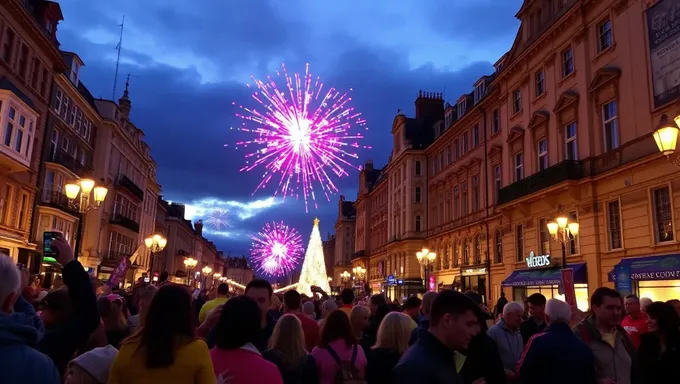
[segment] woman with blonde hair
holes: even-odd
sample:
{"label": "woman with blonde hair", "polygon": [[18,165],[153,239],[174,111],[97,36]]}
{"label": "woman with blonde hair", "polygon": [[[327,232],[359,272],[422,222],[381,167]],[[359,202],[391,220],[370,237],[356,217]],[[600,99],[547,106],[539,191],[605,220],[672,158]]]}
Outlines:
{"label": "woman with blonde hair", "polygon": [[305,350],[305,340],[301,322],[295,315],[287,314],[281,317],[277,322],[272,335],[269,341],[269,349],[263,353],[263,357],[277,366],[282,376],[284,384],[314,384],[318,383],[318,374],[315,359]]}
{"label": "woman with blonde hair", "polygon": [[391,374],[392,370],[408,347],[410,337],[412,332],[417,326],[410,316],[399,312],[389,312],[381,322],[377,332],[377,339],[376,343],[368,353],[368,363],[366,373],[366,381],[370,384],[392,383],[392,378]]}

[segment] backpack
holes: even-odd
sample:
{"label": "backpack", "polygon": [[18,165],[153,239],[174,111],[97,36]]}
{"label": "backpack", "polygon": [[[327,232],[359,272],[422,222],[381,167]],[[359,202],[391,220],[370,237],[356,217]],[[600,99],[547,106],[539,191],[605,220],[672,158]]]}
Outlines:
{"label": "backpack", "polygon": [[329,346],[327,348],[328,352],[338,365],[339,367],[336,372],[334,384],[366,384],[366,381],[362,378],[359,369],[355,366],[357,356],[358,346],[354,344],[351,359],[349,362],[343,362],[335,351]]}

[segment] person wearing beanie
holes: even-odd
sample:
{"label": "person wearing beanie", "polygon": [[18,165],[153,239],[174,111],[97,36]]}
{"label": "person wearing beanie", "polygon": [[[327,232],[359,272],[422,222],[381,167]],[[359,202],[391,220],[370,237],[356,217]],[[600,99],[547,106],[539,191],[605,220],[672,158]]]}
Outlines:
{"label": "person wearing beanie", "polygon": [[65,379],[65,384],[106,384],[108,381],[110,370],[113,362],[118,352],[116,348],[110,345],[104,347],[96,348],[77,357],[70,362]]}

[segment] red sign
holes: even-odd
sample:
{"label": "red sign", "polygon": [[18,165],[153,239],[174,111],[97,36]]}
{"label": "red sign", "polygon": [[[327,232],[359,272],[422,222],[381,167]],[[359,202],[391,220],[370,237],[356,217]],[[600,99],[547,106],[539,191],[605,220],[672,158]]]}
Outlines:
{"label": "red sign", "polygon": [[564,290],[565,300],[570,306],[575,307],[576,305],[575,289],[574,282],[574,270],[571,268],[561,269],[562,285]]}

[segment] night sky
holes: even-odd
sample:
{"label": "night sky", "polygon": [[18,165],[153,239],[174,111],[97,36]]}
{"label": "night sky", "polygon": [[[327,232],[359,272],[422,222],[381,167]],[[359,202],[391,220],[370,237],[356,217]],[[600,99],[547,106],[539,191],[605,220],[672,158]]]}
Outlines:
{"label": "night sky", "polygon": [[[116,99],[121,95],[127,73],[131,73],[132,121],[144,132],[158,166],[158,177],[165,199],[188,204],[188,213],[199,219],[211,206],[228,209],[229,228],[204,235],[226,252],[246,253],[250,245],[249,236],[267,221],[280,220],[299,230],[306,245],[315,216],[319,216],[322,236],[333,231],[339,194],[319,201],[319,209],[305,213],[302,201],[271,199],[274,187],[252,194],[261,177],[261,172],[239,173],[246,151],[234,149],[233,143],[250,137],[232,129],[241,123],[231,102],[256,107],[246,86],[252,76],[265,78],[285,63],[290,72],[303,72],[307,62],[315,76],[320,76],[326,85],[343,90],[353,89],[353,107],[362,112],[370,128],[362,144],[374,147],[372,151],[360,151],[357,166],[370,159],[380,168],[387,162],[391,148],[391,125],[398,108],[411,117],[418,89],[443,93],[452,105],[460,95],[471,91],[474,80],[493,71],[492,64],[511,47],[519,24],[514,16],[521,6],[522,0],[430,0],[426,1],[346,0],[339,2],[303,0],[203,0],[190,2],[177,0],[60,0],[65,20],[59,25],[58,36],[62,50],[75,52],[86,62],[80,77],[95,97],[111,98],[121,18],[125,14],[125,29]],[[350,175],[335,183],[349,201],[356,198],[359,171],[350,169]]]}

